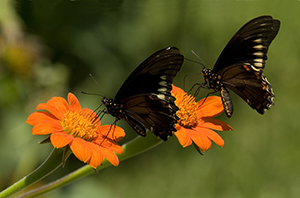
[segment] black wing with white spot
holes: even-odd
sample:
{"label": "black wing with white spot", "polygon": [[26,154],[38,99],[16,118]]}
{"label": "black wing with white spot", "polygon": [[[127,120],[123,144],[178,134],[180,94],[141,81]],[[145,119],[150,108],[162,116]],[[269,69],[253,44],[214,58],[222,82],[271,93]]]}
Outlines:
{"label": "black wing with white spot", "polygon": [[252,65],[258,69],[262,72],[266,64],[267,56],[268,49],[271,43],[276,36],[279,30],[280,26],[280,21],[272,18],[271,16],[260,16],[246,23],[243,27],[239,29],[237,33],[233,36],[224,49],[216,62],[212,73],[217,73],[221,70],[231,65],[242,63],[240,64],[248,63]]}
{"label": "black wing with white spot", "polygon": [[175,104],[175,99],[171,94],[173,79],[181,68],[184,57],[180,54],[179,49],[173,47],[169,47],[156,52],[139,65],[130,75],[125,81],[119,90],[115,98],[109,100],[105,97],[102,101],[107,108],[107,112],[118,119],[124,118],[129,124],[139,135],[144,136],[146,135],[146,129],[148,129],[165,141],[176,130],[174,126],[177,122],[178,118],[176,114],[178,108]]}
{"label": "black wing with white spot", "polygon": [[221,91],[221,95],[225,112],[228,117],[232,117],[233,109],[232,103],[226,87],[238,94],[241,98],[247,102],[249,106],[258,111],[258,113],[262,114],[274,104],[273,101],[274,95],[271,84],[267,80],[263,72],[267,59],[267,54],[269,46],[278,33],[280,26],[280,21],[272,18],[271,16],[262,16],[254,19],[245,24],[232,38],[225,47],[215,64],[215,65],[212,71],[208,69],[204,68],[202,72],[205,78],[205,85],[209,84],[208,87],[217,91]]}
{"label": "black wing with white spot", "polygon": [[128,97],[140,94],[150,94],[148,93],[165,94],[170,95],[172,88],[173,79],[181,68],[183,61],[183,55],[181,55],[178,48],[174,47],[168,47],[168,48],[160,50],[153,54],[140,64],[130,75],[123,84],[119,90],[115,98],[118,102]]}

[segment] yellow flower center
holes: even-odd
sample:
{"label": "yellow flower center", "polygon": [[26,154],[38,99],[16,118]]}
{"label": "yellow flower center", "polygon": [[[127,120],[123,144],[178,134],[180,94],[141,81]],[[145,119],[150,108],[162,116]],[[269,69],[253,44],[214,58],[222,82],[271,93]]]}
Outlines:
{"label": "yellow flower center", "polygon": [[179,118],[179,125],[180,125],[186,128],[191,128],[196,126],[198,122],[198,115],[197,113],[198,105],[195,101],[195,97],[194,97],[183,92],[179,93],[173,94],[176,99],[175,104],[177,105],[179,109],[177,113],[177,115]]}
{"label": "yellow flower center", "polygon": [[88,112],[83,113],[81,109],[80,111],[74,111],[76,112],[68,111],[65,115],[63,122],[62,120],[62,125],[66,133],[71,135],[75,137],[79,137],[87,141],[91,141],[97,137],[98,136],[97,129],[98,131],[98,126],[95,122],[95,117],[91,116]]}

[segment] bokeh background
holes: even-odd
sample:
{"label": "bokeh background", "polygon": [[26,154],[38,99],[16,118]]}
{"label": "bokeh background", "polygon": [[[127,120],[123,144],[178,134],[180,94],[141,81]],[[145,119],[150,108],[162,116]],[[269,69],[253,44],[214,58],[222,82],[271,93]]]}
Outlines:
{"label": "bokeh background", "polygon": [[[81,91],[113,97],[127,76],[146,58],[157,50],[170,46],[177,46],[188,59],[199,60],[191,53],[192,49],[203,59],[207,68],[212,68],[218,56],[231,37],[240,27],[251,19],[261,15],[271,15],[282,22],[281,29],[269,49],[267,66],[264,73],[272,84],[276,96],[274,106],[262,116],[250,108],[242,99],[231,93],[234,106],[234,115],[229,119],[224,115],[217,117],[232,126],[235,131],[219,133],[225,141],[225,146],[220,148],[214,144],[210,150],[201,156],[191,147],[183,149],[175,137],[151,150],[122,162],[118,167],[111,167],[76,181],[64,187],[46,194],[41,197],[121,197],[203,197],[207,198],[218,197],[252,197],[265,198],[300,197],[300,140],[299,125],[300,95],[299,91],[300,81],[300,1],[261,1],[157,0],[112,0],[108,1],[104,0],[0,0],[0,161],[0,191],[29,173],[42,163],[52,149],[52,145],[41,145],[37,144],[45,137],[31,135],[31,127],[25,123],[28,115],[34,111],[38,103],[45,102],[54,96],[66,97],[69,91],[73,92],[79,99],[83,107],[95,109],[101,104],[101,97],[94,95],[84,95]],[[186,75],[185,87],[187,89],[197,82],[203,82],[200,65],[186,60],[182,69],[175,79],[174,84],[183,87]],[[71,157],[65,166],[35,185],[39,186],[62,176],[83,165],[76,159]],[[123,120],[117,123],[128,131],[124,143],[137,135]],[[101,123],[110,124],[115,120],[107,114]],[[205,97],[208,91],[202,90],[198,99]],[[90,72],[101,86],[99,87],[89,76]]]}

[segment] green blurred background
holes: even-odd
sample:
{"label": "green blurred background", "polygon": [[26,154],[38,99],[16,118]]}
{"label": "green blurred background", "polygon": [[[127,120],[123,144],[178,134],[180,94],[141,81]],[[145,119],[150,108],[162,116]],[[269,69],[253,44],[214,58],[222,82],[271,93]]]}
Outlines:
{"label": "green blurred background", "polygon": [[[81,91],[103,94],[108,97],[113,97],[127,76],[146,58],[157,50],[170,46],[177,46],[187,58],[198,60],[190,51],[194,50],[205,62],[208,68],[212,68],[218,56],[231,37],[243,24],[255,17],[268,14],[281,21],[281,28],[278,35],[270,46],[267,65],[264,73],[272,84],[276,96],[274,106],[262,116],[252,109],[241,99],[232,93],[232,98],[235,110],[232,118],[228,119],[224,114],[218,117],[233,127],[233,132],[219,132],[225,141],[224,149],[213,144],[210,150],[201,156],[191,147],[183,149],[175,137],[147,152],[123,162],[117,167],[111,167],[41,196],[46,198],[95,196],[100,197],[232,197],[273,197],[299,197],[300,191],[300,136],[298,126],[299,122],[300,98],[299,88],[300,84],[300,1],[254,1],[144,0],[140,1],[130,0],[75,0],[71,1],[63,0],[0,0],[0,6],[0,136],[0,191],[12,184],[36,168],[50,153],[52,146],[38,144],[44,137],[31,135],[31,127],[25,123],[28,115],[34,111],[38,103],[45,102],[53,96],[66,97],[69,91],[73,92],[79,99],[83,107],[95,109],[101,104],[101,97],[81,94]],[[196,82],[203,82],[200,65],[186,61],[173,83],[182,87],[184,76],[191,74],[200,74],[187,76],[186,90]],[[51,181],[83,165],[72,156],[67,162],[67,166],[60,169],[35,186],[39,186]],[[123,143],[136,136],[135,132],[123,121],[117,122],[128,132]],[[115,120],[107,115],[101,123],[110,124]],[[88,76],[91,72],[101,88]],[[206,96],[207,90],[200,92],[199,99]]]}

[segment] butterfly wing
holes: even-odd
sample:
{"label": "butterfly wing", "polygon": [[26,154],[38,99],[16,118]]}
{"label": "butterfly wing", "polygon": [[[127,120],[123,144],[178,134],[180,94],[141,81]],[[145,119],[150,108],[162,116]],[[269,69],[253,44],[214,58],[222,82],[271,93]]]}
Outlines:
{"label": "butterfly wing", "polygon": [[146,132],[145,128],[147,128],[162,139],[166,141],[168,136],[172,135],[172,132],[176,131],[174,126],[178,119],[176,115],[178,108],[175,104],[175,99],[171,94],[173,79],[181,68],[183,61],[183,55],[180,54],[179,49],[172,47],[163,49],[153,54],[138,66],[125,81],[118,92],[115,98],[115,103],[125,105],[122,109],[124,117],[132,128],[134,128],[139,135],[145,136]]}
{"label": "butterfly wing", "polygon": [[[264,114],[265,110],[270,108],[273,104],[274,94],[271,85],[263,74],[251,64],[236,64],[238,65],[233,65],[224,69],[221,74],[223,76],[222,83],[227,87],[233,91],[238,95],[244,100],[254,109],[260,114]],[[225,101],[231,98],[224,98]]]}
{"label": "butterfly wing", "polygon": [[174,104],[175,98],[171,97],[171,98],[166,97],[165,99],[160,98],[155,94],[148,95],[142,94],[144,95],[138,95],[130,97],[123,101],[126,105],[126,113],[125,118],[130,125],[136,130],[138,134],[142,136],[146,136],[145,128],[147,128],[151,131],[157,136],[159,136],[162,140],[166,141],[168,137],[172,135],[172,132],[177,130],[174,127],[178,119],[175,114],[178,109],[178,107]]}
{"label": "butterfly wing", "polygon": [[183,61],[183,55],[181,55],[178,48],[174,47],[168,47],[168,48],[160,50],[153,54],[140,64],[130,75],[125,81],[119,90],[115,98],[118,102],[122,100],[129,97],[140,94],[145,94],[154,93],[159,94],[161,93],[170,95],[172,88],[173,79],[181,68]]}
{"label": "butterfly wing", "polygon": [[[213,73],[220,77],[222,84],[232,90],[248,103],[248,105],[257,110],[257,113],[264,114],[265,110],[270,108],[271,105],[274,105],[273,101],[274,95],[271,84],[267,80],[263,73],[266,64],[268,48],[280,29],[280,21],[272,18],[271,16],[262,16],[254,19],[245,24],[232,38],[226,46],[219,57],[213,69]],[[232,114],[233,109],[228,91],[222,87],[221,92],[223,103],[225,109],[230,107],[226,113],[229,118]]]}
{"label": "butterfly wing", "polygon": [[271,43],[276,36],[279,30],[280,26],[280,21],[272,18],[271,16],[261,16],[251,20],[247,23],[241,28],[238,31],[231,39],[225,47],[218,59],[213,69],[213,73],[216,73],[221,70],[229,66],[239,63],[243,64],[248,63],[259,69],[262,73],[266,63],[268,49]]}

